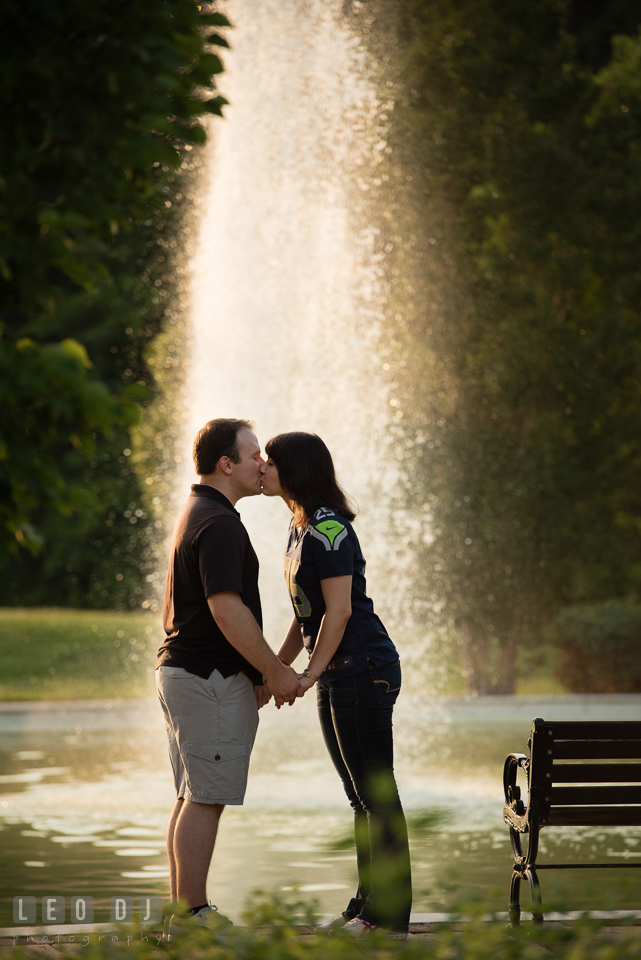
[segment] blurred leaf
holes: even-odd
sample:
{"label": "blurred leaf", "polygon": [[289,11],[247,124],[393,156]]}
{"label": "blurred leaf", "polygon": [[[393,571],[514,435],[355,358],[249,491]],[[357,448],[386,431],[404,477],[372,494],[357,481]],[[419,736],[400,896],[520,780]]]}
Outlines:
{"label": "blurred leaf", "polygon": [[122,397],[131,400],[135,400],[139,401],[152,399],[153,395],[152,391],[148,387],[138,384],[129,384],[122,390]]}
{"label": "blurred leaf", "polygon": [[414,811],[407,816],[408,829],[410,836],[423,837],[428,836],[438,830],[453,819],[451,811],[440,808],[430,808],[419,811]]}
{"label": "blurred leaf", "polygon": [[220,58],[214,54],[203,54],[198,61],[198,70],[202,71],[211,76],[222,72],[224,68]]}
{"label": "blurred leaf", "polygon": [[93,365],[90,361],[85,347],[76,340],[68,338],[61,342],[60,346],[63,351],[69,355],[80,360],[84,367],[91,369]]}

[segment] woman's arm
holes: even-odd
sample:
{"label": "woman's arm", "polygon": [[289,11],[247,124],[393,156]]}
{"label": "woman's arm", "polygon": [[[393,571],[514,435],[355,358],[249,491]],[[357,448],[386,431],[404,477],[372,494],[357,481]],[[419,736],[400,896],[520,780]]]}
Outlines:
{"label": "woman's arm", "polygon": [[293,663],[303,647],[303,643],[300,624],[294,615],[285,638],[278,652],[277,656],[285,661],[289,664]]}
{"label": "woman's arm", "polygon": [[[326,608],[312,656],[308,666],[308,671],[316,676],[320,676],[332,659],[341,641],[352,612],[351,601],[352,575],[324,579],[320,582]],[[309,690],[315,681],[304,675],[301,679],[301,686]]]}

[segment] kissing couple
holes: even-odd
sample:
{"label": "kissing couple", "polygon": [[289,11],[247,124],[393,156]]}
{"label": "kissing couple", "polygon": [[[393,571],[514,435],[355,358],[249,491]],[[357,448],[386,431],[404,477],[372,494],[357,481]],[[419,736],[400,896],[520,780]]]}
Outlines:
{"label": "kissing couple", "polygon": [[[365,562],[354,528],[355,510],[337,480],[331,454],[318,435],[301,432],[282,433],[267,442],[265,460],[250,420],[212,419],[197,433],[192,450],[198,478],[176,522],[171,541],[163,616],[166,637],[157,654],[156,683],[165,719],[177,799],[170,816],[167,839],[172,901],[177,905],[164,934],[170,940],[197,924],[219,934],[232,925],[207,899],[206,882],[223,807],[243,804],[259,709],[273,698],[277,707],[293,703],[316,685],[319,718],[325,743],[354,812],[358,889],[340,916],[318,926],[317,930],[365,937],[380,928],[392,940],[407,937],[412,895],[407,828],[393,772],[392,712],[401,687],[399,654],[366,593]],[[257,557],[235,505],[241,498],[260,495],[282,498],[291,512],[285,559],[285,577],[293,608],[293,620],[276,655],[263,636]],[[304,647],[310,659],[300,674],[291,665]]]}

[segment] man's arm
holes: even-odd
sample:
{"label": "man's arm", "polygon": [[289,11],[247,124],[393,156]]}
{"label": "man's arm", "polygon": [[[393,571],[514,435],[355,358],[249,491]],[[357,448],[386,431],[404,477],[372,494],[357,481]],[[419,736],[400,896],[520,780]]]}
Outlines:
{"label": "man's arm", "polygon": [[249,609],[242,601],[240,594],[230,591],[210,595],[207,599],[213,617],[226,638],[238,652],[263,674],[278,706],[295,698],[300,689],[300,684],[296,673],[292,668],[282,663],[267,643],[254,616]]}

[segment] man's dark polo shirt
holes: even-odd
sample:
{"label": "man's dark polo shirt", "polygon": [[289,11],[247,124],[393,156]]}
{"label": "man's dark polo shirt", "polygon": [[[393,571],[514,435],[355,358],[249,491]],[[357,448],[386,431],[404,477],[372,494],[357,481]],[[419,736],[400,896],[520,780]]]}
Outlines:
{"label": "man's dark polo shirt", "polygon": [[206,679],[215,668],[225,677],[243,671],[254,683],[263,684],[262,676],[226,639],[212,615],[206,597],[225,591],[238,592],[262,629],[262,614],[258,586],[258,560],[238,513],[224,495],[209,485],[195,484],[174,528],[170,552],[163,616],[166,639],[158,651],[157,667],[163,665],[177,666]]}

